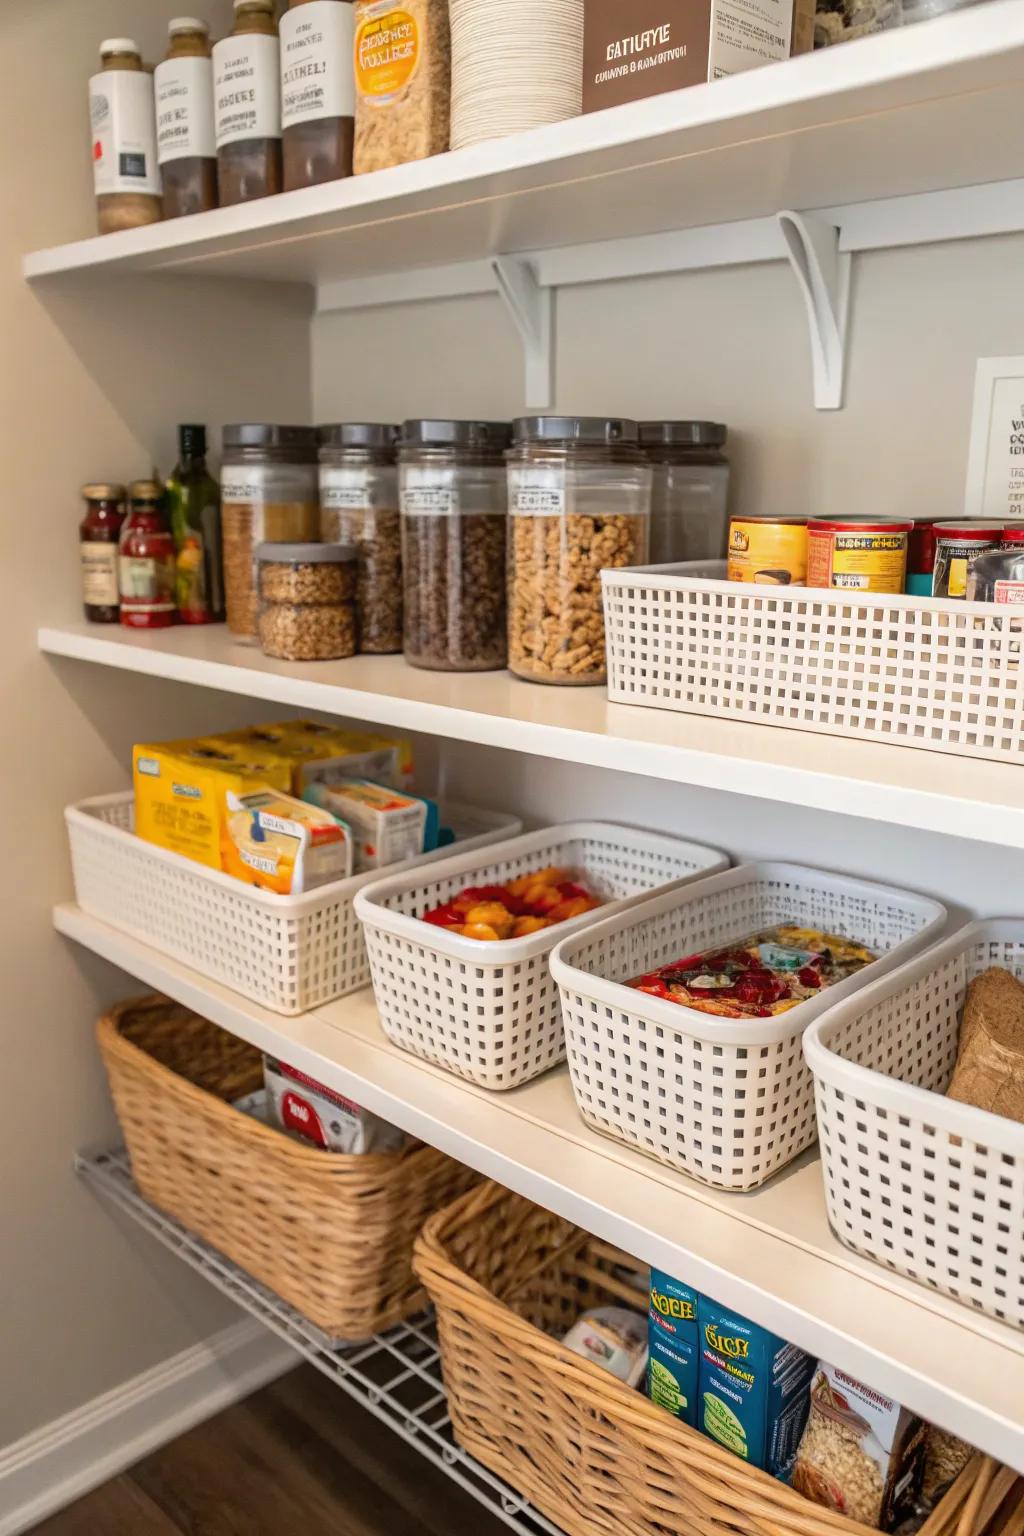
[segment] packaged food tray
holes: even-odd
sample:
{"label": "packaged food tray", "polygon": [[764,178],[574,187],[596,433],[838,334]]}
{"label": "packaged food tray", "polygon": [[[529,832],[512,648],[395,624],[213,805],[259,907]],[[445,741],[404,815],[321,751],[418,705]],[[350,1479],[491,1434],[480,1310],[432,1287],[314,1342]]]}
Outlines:
{"label": "packaged food tray", "polygon": [[257,1050],[166,998],[152,996],[122,1003],[98,1021],[98,1040],[136,1182],[144,1196],[290,1303],[333,1339],[362,1340],[422,1309],[426,1298],[411,1269],[412,1242],[428,1215],[477,1182],[474,1173],[432,1148],[415,1143],[398,1152],[362,1155],[339,1154],[308,1145],[233,1107],[233,1102],[263,1089],[262,1056]]}
{"label": "packaged food tray", "polygon": [[[133,795],[129,792],[86,800],[65,809],[77,902],[83,910],[177,958],[207,976],[283,1015],[295,1015],[369,985],[369,970],[362,934],[354,910],[354,896],[363,886],[380,877],[381,871],[366,872],[301,895],[283,896],[259,889],[135,837]],[[456,832],[457,846],[468,852],[508,837],[522,827],[515,817],[448,804],[443,817]],[[394,867],[445,860],[452,851],[447,847]]]}
{"label": "packaged food tray", "polygon": [[722,562],[603,571],[602,575],[608,659],[608,696],[611,701],[870,740],[897,740],[904,745],[1018,763],[1024,753],[1024,677],[1020,670],[1024,617],[1022,610],[964,601],[728,582]]}
{"label": "packaged food tray", "polygon": [[[642,1267],[558,1217],[493,1184],[482,1184],[430,1219],[415,1246],[414,1265],[436,1308],[444,1379],[456,1441],[569,1536],[619,1531],[641,1536],[866,1536],[867,1527],[819,1506],[704,1436],[559,1341],[583,1310],[599,1304],[628,1305],[646,1313],[648,1298],[631,1287],[622,1274]],[[1013,1476],[978,1455],[921,1528],[920,1536],[1000,1536],[1020,1496]]]}
{"label": "packaged food tray", "polygon": [[[551,971],[559,985],[572,1084],[582,1118],[594,1128],[710,1185],[737,1190],[754,1189],[813,1142],[816,1136],[813,1081],[800,1049],[804,1029],[823,1009],[926,945],[946,922],[946,909],[938,902],[889,887],[790,863],[750,863],[636,905],[561,941],[551,956]],[[728,1019],[699,1012],[627,987],[624,982],[682,957],[733,941],[778,923],[796,923],[857,940],[881,956],[873,964],[784,1013],[768,1019]]]}
{"label": "packaged food tray", "polygon": [[827,1208],[832,1228],[847,1247],[993,1317],[1024,1328],[1024,1125],[944,1096],[957,1059],[961,1016],[969,982],[992,966],[1001,966],[1024,981],[1024,918],[986,920],[966,926],[851,999],[827,1010],[805,1035],[804,1050],[813,1075]]}
{"label": "packaged food tray", "polygon": [[431,868],[387,877],[359,892],[355,909],[364,926],[376,1000],[383,1030],[394,1043],[488,1089],[503,1090],[521,1085],[564,1058],[565,1051],[557,988],[548,971],[548,956],[558,939],[591,923],[608,907],[522,938],[481,943],[421,922],[418,917],[472,885],[500,883],[553,864],[577,868],[595,893],[614,903],[729,865],[727,856],[704,846],[652,832],[596,822],[575,822],[527,833],[478,852],[463,852]]}

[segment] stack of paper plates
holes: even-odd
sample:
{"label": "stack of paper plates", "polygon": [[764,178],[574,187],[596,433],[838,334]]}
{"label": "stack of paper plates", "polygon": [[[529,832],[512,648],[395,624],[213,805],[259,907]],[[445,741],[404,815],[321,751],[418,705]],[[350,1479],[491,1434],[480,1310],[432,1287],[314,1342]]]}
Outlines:
{"label": "stack of paper plates", "polygon": [[452,63],[451,148],[458,148],[575,116],[581,112],[583,0],[500,0],[450,0]]}

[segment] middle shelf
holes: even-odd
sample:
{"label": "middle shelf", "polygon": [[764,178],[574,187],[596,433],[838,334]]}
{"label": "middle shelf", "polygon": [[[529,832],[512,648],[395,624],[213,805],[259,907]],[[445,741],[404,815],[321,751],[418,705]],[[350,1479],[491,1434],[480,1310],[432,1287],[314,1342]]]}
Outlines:
{"label": "middle shelf", "polygon": [[57,931],[254,1045],[298,1068],[498,1182],[691,1284],[967,1439],[979,1448],[1024,1472],[1024,1334],[888,1272],[842,1247],[829,1229],[818,1161],[808,1154],[762,1188],[744,1196],[699,1185],[588,1129],[579,1118],[566,1069],[555,1070],[508,1094],[487,1093],[394,1048],[380,1031],[371,993],[361,992],[297,1017],[283,1019],[67,903],[54,910]]}

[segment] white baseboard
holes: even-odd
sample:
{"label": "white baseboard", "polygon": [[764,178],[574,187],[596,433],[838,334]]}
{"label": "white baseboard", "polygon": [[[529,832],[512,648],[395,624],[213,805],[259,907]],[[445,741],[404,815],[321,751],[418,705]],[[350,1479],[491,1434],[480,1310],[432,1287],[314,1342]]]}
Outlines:
{"label": "white baseboard", "polygon": [[0,1450],[0,1536],[16,1536],[125,1469],[153,1450],[264,1385],[297,1363],[295,1351],[253,1319],[245,1319]]}

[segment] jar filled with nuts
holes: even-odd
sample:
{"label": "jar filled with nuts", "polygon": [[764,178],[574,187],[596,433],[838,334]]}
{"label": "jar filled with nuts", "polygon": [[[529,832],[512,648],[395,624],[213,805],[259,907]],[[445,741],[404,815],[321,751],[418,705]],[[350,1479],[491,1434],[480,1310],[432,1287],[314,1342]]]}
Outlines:
{"label": "jar filled with nuts", "polygon": [[320,537],[326,542],[352,544],[358,549],[357,613],[359,624],[359,650],[373,654],[394,654],[402,651],[402,583],[401,538],[396,450],[399,428],[380,423],[343,423],[320,428]]}
{"label": "jar filled with nuts", "polygon": [[254,550],[263,540],[305,542],[319,539],[318,440],[316,428],[257,424],[227,425],[223,431],[221,493],[225,596],[228,627],[235,636],[250,640],[256,637],[257,601]]}
{"label": "jar filled with nuts", "polygon": [[412,665],[436,670],[473,671],[504,669],[507,657],[505,576],[507,500],[504,454],[512,435],[507,422],[416,420],[405,422],[399,453],[399,493],[402,529],[404,585],[404,654]]}
{"label": "jar filled with nuts", "polygon": [[258,633],[260,645],[265,655],[291,661],[338,659],[354,656],[357,650],[355,605],[357,552],[353,545],[271,542],[262,544],[256,549],[259,600]]}
{"label": "jar filled with nuts", "polygon": [[509,525],[509,667],[521,678],[555,684],[597,684],[607,681],[601,570],[645,563],[648,551],[652,471],[640,449],[637,423],[626,420],[555,416],[517,419],[514,444],[508,454]]}

